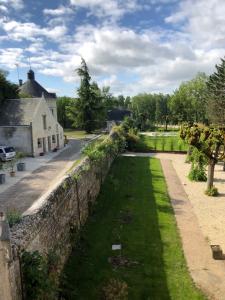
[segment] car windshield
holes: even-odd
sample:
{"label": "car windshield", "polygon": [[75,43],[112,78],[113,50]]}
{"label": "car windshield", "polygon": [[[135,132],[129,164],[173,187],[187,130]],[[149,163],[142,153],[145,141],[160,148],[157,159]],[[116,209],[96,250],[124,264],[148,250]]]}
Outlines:
{"label": "car windshield", "polygon": [[5,148],[4,149],[6,153],[14,152],[15,151],[13,147],[7,147]]}

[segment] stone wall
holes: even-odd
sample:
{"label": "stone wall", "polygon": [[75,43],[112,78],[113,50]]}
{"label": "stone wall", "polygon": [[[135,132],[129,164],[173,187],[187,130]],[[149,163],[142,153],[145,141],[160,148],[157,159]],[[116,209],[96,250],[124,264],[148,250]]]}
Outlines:
{"label": "stone wall", "polygon": [[45,204],[37,211],[32,215],[25,216],[19,224],[13,227],[11,234],[11,246],[12,252],[11,261],[9,264],[9,268],[11,276],[12,298],[17,300],[21,299],[21,284],[19,254],[21,250],[32,251],[38,250],[40,253],[45,254],[52,250],[60,257],[59,268],[63,266],[71,251],[71,233],[75,231],[79,231],[80,227],[85,223],[89,214],[90,210],[96,199],[100,190],[101,184],[107,174],[114,157],[108,157],[98,164],[90,163],[88,158],[84,159],[78,166],[74,168],[71,172],[52,192],[45,200]]}

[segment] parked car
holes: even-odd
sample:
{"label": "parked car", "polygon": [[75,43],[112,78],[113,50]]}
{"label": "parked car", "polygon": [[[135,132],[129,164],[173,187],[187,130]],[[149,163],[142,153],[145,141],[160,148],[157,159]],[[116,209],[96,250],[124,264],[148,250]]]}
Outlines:
{"label": "parked car", "polygon": [[14,148],[10,146],[0,146],[0,160],[2,161],[4,161],[13,160],[11,159],[15,158],[16,154],[16,152]]}

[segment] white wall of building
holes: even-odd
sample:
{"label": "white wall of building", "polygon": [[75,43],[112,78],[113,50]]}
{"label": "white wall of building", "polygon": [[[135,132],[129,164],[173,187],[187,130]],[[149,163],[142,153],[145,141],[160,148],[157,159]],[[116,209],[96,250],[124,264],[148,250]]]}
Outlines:
{"label": "white wall of building", "polygon": [[29,155],[33,155],[32,142],[31,126],[0,126],[0,145],[14,146],[17,151],[23,152]]}
{"label": "white wall of building", "polygon": [[[56,148],[62,148],[64,145],[64,138],[63,129],[60,125],[50,109],[46,100],[43,97],[38,106],[36,111],[34,117],[32,124],[32,131],[33,147],[34,155],[38,155],[43,152],[51,151]],[[44,126],[43,117],[44,115],[46,119],[46,127]],[[57,116],[56,105],[55,106],[56,117]],[[57,100],[52,100],[55,102]]]}

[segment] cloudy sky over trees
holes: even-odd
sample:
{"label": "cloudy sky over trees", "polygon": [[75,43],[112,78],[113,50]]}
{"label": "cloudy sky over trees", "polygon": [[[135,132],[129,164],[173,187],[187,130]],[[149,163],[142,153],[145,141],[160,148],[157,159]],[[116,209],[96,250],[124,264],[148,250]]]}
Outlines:
{"label": "cloudy sky over trees", "polygon": [[92,78],[98,81],[99,85],[110,85],[113,92],[117,94],[133,95],[142,92],[172,92],[183,81],[193,78],[198,71],[212,73],[220,57],[224,57],[225,39],[225,2],[221,0],[125,0],[58,0],[54,1],[34,0],[0,0],[0,68],[10,71],[9,80],[17,81],[16,63],[19,65],[20,77],[25,79],[30,60],[31,65],[37,75],[37,79],[46,87],[61,94],[74,95],[79,82],[75,69],[80,65],[81,57],[84,57],[89,67]]}

